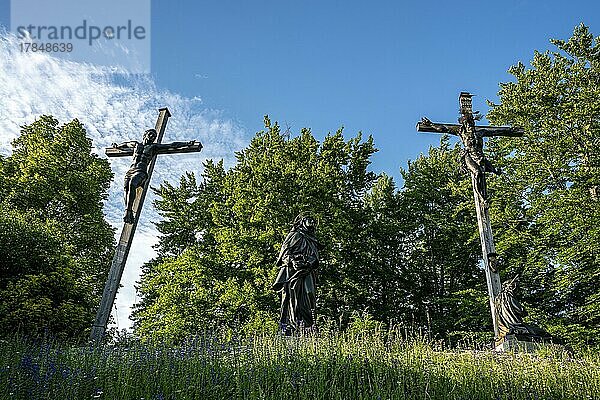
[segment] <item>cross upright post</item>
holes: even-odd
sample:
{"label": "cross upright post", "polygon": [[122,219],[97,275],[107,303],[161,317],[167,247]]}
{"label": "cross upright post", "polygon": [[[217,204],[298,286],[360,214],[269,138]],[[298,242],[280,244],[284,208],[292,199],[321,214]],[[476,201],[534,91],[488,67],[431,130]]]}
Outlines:
{"label": "cross upright post", "polygon": [[161,144],[168,120],[171,115],[168,109],[164,107],[159,109],[159,115],[154,129],[150,129],[145,132],[143,142],[131,141],[113,145],[106,149],[106,156],[111,157],[120,157],[133,156],[131,167],[125,176],[125,198],[126,210],[124,218],[124,224],[120,238],[116,248],[100,305],[90,335],[90,340],[99,341],[104,336],[113,304],[117,293],[139,219],[144,200],[148,190],[157,155],[162,154],[175,154],[201,151],[202,145],[199,141],[179,142]]}
{"label": "cross upright post", "polygon": [[447,124],[435,123],[424,117],[417,124],[417,131],[424,132],[444,133],[458,136],[464,145],[463,160],[465,165],[470,172],[476,209],[482,252],[490,305],[495,336],[499,336],[498,318],[495,301],[501,290],[501,283],[498,271],[498,257],[496,253],[490,221],[487,188],[485,177],[485,172],[491,172],[500,175],[501,171],[493,166],[483,153],[483,137],[500,136],[521,137],[524,133],[522,128],[487,126],[475,126],[475,120],[480,118],[480,114],[472,112],[472,95],[466,92],[461,92],[459,97],[460,109],[459,124]]}

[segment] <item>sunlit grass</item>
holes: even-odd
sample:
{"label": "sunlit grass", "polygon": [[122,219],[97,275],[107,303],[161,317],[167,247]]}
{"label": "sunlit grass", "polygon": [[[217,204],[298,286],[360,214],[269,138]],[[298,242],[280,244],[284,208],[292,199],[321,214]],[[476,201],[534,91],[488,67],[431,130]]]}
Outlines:
{"label": "sunlit grass", "polygon": [[600,398],[600,355],[591,352],[571,358],[568,354],[554,351],[536,354],[496,354],[484,351],[450,351],[418,339],[407,340],[393,332],[361,334],[323,334],[318,337],[253,336],[238,338],[227,338],[217,335],[199,336],[182,345],[146,344],[130,341],[125,344],[81,347],[71,347],[48,341],[31,341],[17,338],[0,342],[0,398],[7,399],[270,399],[591,399]]}

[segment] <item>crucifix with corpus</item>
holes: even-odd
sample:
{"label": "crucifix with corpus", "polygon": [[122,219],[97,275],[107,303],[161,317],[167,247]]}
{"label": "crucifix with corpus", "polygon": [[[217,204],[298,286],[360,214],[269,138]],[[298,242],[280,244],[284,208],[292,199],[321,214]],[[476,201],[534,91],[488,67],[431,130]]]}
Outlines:
{"label": "crucifix with corpus", "polygon": [[165,144],[161,143],[170,113],[166,107],[159,109],[159,116],[154,129],[146,129],[142,142],[130,141],[119,144],[114,143],[111,147],[106,149],[106,156],[111,157],[125,157],[132,156],[132,164],[125,176],[124,186],[125,196],[125,203],[124,226],[114,255],[102,298],[90,336],[92,340],[99,341],[104,335],[110,314],[116,295],[131,246],[133,238],[139,219],[144,200],[148,190],[157,155],[162,154],[175,154],[201,151],[202,145],[199,141],[177,142]]}
{"label": "crucifix with corpus", "polygon": [[449,124],[435,123],[424,117],[417,124],[417,131],[424,132],[444,133],[458,136],[464,145],[463,160],[471,176],[477,215],[479,231],[491,311],[495,336],[498,341],[500,334],[495,300],[501,292],[501,283],[498,271],[498,263],[493,238],[488,210],[489,208],[485,173],[490,172],[500,175],[501,171],[493,166],[483,153],[484,137],[499,136],[521,137],[524,133],[523,128],[488,126],[475,126],[475,120],[479,120],[481,116],[476,112],[472,112],[472,94],[461,92],[459,97],[460,113],[459,124]]}

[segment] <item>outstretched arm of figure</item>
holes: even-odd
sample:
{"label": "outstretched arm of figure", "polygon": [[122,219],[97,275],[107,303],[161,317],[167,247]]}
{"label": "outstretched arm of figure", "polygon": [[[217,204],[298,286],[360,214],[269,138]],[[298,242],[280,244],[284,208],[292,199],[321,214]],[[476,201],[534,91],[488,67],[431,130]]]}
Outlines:
{"label": "outstretched arm of figure", "polygon": [[476,131],[480,136],[485,137],[503,136],[514,137],[520,137],[524,135],[524,129],[517,127],[507,127],[485,126],[477,126]]}
{"label": "outstretched arm of figure", "polygon": [[136,141],[126,141],[128,142],[123,142],[119,144],[115,143],[113,143],[111,144],[111,148],[123,149],[124,150],[130,148],[134,148],[137,143]]}
{"label": "outstretched arm of figure", "polygon": [[164,144],[153,144],[154,149],[157,155],[158,154],[182,153],[191,152],[198,152],[203,148],[202,144],[198,141],[190,141],[186,142],[175,142]]}
{"label": "outstretched arm of figure", "polygon": [[111,147],[105,148],[105,152],[108,157],[121,157],[130,156],[133,154],[134,148],[138,142],[134,141],[124,142],[119,144],[115,143],[111,143]]}
{"label": "outstretched arm of figure", "polygon": [[422,117],[421,121],[417,123],[417,131],[422,132],[447,133],[447,134],[458,135],[458,131],[461,126],[453,124],[448,124],[434,123],[427,118],[426,117]]}

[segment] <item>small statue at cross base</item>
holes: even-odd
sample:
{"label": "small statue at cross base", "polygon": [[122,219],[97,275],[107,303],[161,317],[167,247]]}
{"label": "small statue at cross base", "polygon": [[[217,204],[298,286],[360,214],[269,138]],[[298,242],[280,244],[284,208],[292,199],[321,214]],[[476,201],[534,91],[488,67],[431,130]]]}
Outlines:
{"label": "small statue at cross base", "polygon": [[285,335],[290,335],[294,333],[313,328],[315,321],[317,270],[319,263],[319,250],[321,246],[315,238],[316,223],[313,217],[298,215],[295,220],[291,230],[283,242],[276,265],[280,268],[272,288],[280,294],[281,305],[280,324],[281,332]]}
{"label": "small statue at cross base", "polygon": [[550,336],[547,332],[540,328],[529,324],[524,323],[523,318],[528,315],[522,305],[516,297],[514,293],[516,286],[517,277],[516,276],[511,280],[504,283],[500,292],[495,300],[498,320],[499,335],[498,340],[503,340],[508,334],[531,337],[541,337],[545,338]]}

